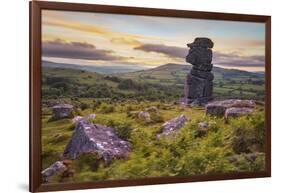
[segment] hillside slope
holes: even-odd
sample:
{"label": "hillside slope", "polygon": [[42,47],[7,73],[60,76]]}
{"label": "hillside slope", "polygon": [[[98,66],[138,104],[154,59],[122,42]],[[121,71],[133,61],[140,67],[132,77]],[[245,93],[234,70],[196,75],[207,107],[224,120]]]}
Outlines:
{"label": "hillside slope", "polygon": [[[214,95],[219,98],[232,98],[238,97],[263,99],[264,95],[264,74],[232,69],[226,69],[218,67],[213,67],[214,78]],[[184,81],[187,74],[190,71],[191,67],[190,65],[168,64],[151,69],[134,72],[114,74],[115,76],[125,78],[132,79],[139,82],[143,82],[157,84],[176,86],[183,88]]]}
{"label": "hillside slope", "polygon": [[[43,65],[43,71],[42,78],[43,88],[42,90],[45,97],[51,98],[60,96],[61,97],[79,97],[102,98],[107,98],[124,99],[128,98],[140,100],[142,99],[153,100],[159,100],[163,99],[172,100],[178,100],[183,94],[184,81],[187,73],[189,72],[191,66],[187,65],[167,64],[156,68],[132,72],[121,73],[103,74],[82,69],[66,68],[67,64],[59,68],[56,66],[46,67]],[[255,73],[237,70],[232,70],[214,67],[213,71],[215,76],[214,83],[214,96],[217,98],[245,98],[262,100],[264,97],[264,81],[263,74],[259,73]]]}

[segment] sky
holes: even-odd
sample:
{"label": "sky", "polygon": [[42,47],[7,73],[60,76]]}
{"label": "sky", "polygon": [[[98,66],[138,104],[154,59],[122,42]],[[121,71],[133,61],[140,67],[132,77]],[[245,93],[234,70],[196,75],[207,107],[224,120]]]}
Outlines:
{"label": "sky", "polygon": [[109,65],[148,68],[152,68],[169,63],[186,64],[185,58],[188,53],[187,43],[193,42],[196,37],[208,37],[214,42],[213,55],[213,65],[219,67],[244,70],[249,71],[265,71],[265,26],[263,23],[245,22],[238,22],[215,20],[210,20],[164,17],[139,16],[131,15],[79,12],[65,11],[42,10],[42,59],[45,60],[59,63],[104,66]]}

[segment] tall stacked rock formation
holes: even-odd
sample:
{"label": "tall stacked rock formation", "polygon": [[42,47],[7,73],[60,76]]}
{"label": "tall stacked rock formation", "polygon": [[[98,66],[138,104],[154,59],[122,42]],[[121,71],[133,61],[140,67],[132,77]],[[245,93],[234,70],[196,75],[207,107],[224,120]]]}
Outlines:
{"label": "tall stacked rock formation", "polygon": [[196,38],[193,43],[187,44],[190,49],[185,61],[193,65],[191,70],[187,76],[185,82],[184,94],[185,96],[184,100],[185,104],[196,104],[201,105],[205,104],[212,99],[213,85],[214,74],[211,72],[213,67],[212,62],[212,52],[211,48],[213,48],[214,44],[209,38]]}

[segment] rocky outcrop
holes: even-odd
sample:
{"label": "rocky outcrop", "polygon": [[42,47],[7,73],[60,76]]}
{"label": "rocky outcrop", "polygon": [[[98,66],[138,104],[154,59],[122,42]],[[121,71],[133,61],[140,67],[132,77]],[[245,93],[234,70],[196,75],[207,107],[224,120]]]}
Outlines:
{"label": "rocky outcrop", "polygon": [[138,114],[138,119],[143,121],[147,123],[151,122],[151,120],[150,113],[144,111],[140,111]]}
{"label": "rocky outcrop", "polygon": [[206,114],[217,116],[225,116],[225,118],[232,117],[238,117],[240,116],[249,114],[253,112],[253,108],[255,107],[255,102],[252,100],[244,100],[234,99],[230,99],[228,100],[216,101],[209,103],[205,106]]}
{"label": "rocky outcrop", "polygon": [[61,119],[64,118],[72,118],[73,116],[73,105],[67,104],[59,104],[52,107],[53,114],[52,119],[55,120]]}
{"label": "rocky outcrop", "polygon": [[192,104],[200,105],[205,104],[212,99],[213,86],[213,82],[214,77],[211,71],[213,67],[212,62],[212,52],[211,48],[213,48],[214,44],[209,38],[196,38],[193,43],[187,44],[190,49],[188,54],[186,57],[186,62],[192,64],[192,68],[190,72],[187,76],[185,81],[184,94],[185,95],[184,100],[184,104]]}
{"label": "rocky outcrop", "polygon": [[64,150],[63,157],[66,158],[76,159],[80,155],[84,153],[96,153],[103,159],[106,164],[109,164],[113,158],[126,158],[130,150],[130,144],[126,141],[119,138],[115,132],[114,128],[104,126],[92,123],[82,118],[76,125],[74,132],[70,141]]}
{"label": "rocky outcrop", "polygon": [[72,122],[77,124],[79,121],[83,120],[83,117],[81,116],[75,116],[72,120]]}
{"label": "rocky outcrop", "polygon": [[67,170],[67,168],[63,163],[62,161],[58,161],[54,163],[50,166],[41,172],[42,176],[43,182],[48,182],[49,178],[54,175],[58,173],[61,173]]}
{"label": "rocky outcrop", "polygon": [[165,136],[169,135],[174,132],[178,130],[183,127],[186,122],[188,121],[186,117],[184,116],[186,115],[181,115],[177,117],[164,123],[162,126],[161,131],[158,135],[157,133],[157,138],[160,138],[161,136]]}

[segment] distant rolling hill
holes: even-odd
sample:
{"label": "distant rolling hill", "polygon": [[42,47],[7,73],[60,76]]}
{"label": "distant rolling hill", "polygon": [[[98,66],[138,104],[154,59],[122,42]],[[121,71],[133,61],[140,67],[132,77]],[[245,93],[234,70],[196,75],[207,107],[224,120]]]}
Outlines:
{"label": "distant rolling hill", "polygon": [[[125,93],[132,93],[136,94],[137,90],[136,88],[132,88],[124,90],[119,87],[120,82],[126,79],[130,79],[136,83],[136,85],[147,85],[147,87],[153,87],[155,92],[160,89],[167,91],[167,88],[170,88],[171,92],[175,93],[177,96],[183,94],[184,80],[191,67],[190,65],[170,64],[166,64],[155,68],[142,70],[136,69],[110,69],[110,67],[85,66],[70,64],[61,64],[43,61],[43,77],[62,77],[70,79],[72,85],[77,82],[77,90],[73,89],[73,95],[78,91],[81,93],[85,93],[85,88],[95,87],[97,89],[99,85],[103,84],[102,87],[106,87],[108,91],[106,92]],[[265,88],[264,85],[264,73],[257,72],[259,73],[230,69],[226,69],[217,67],[213,67],[213,72],[215,77],[214,82],[214,96],[217,98],[236,98],[259,99],[263,100]],[[83,89],[80,92],[79,89]]]}
{"label": "distant rolling hill", "polygon": [[[226,69],[218,67],[213,67],[214,78],[214,95],[219,98],[239,98],[256,98],[263,99],[264,95],[264,72],[251,72],[233,69]],[[115,74],[114,76],[130,79],[140,82],[157,84],[174,86],[183,88],[184,84],[184,80],[187,74],[191,70],[191,65],[170,64],[166,64],[155,68],[134,72],[132,72]]]}
{"label": "distant rolling hill", "polygon": [[83,70],[91,72],[96,72],[102,74],[122,73],[127,72],[132,72],[140,70],[144,70],[145,68],[138,66],[118,65],[120,66],[108,65],[105,66],[89,65],[72,64],[58,63],[42,60],[42,65],[43,67],[60,68],[72,69]]}
{"label": "distant rolling hill", "polygon": [[[114,75],[116,76],[126,78],[131,78],[137,80],[143,80],[152,82],[156,82],[160,80],[165,83],[172,83],[172,84],[180,80],[179,84],[180,83],[183,83],[181,79],[184,79],[191,68],[191,65],[170,64],[166,64],[155,68],[137,71],[135,72],[119,73]],[[264,76],[264,73],[260,72],[254,73],[256,72],[251,72],[233,69],[226,69],[218,67],[214,67],[213,70],[214,75],[216,80],[218,81],[224,79],[234,79],[244,81],[245,79],[262,80]]]}

